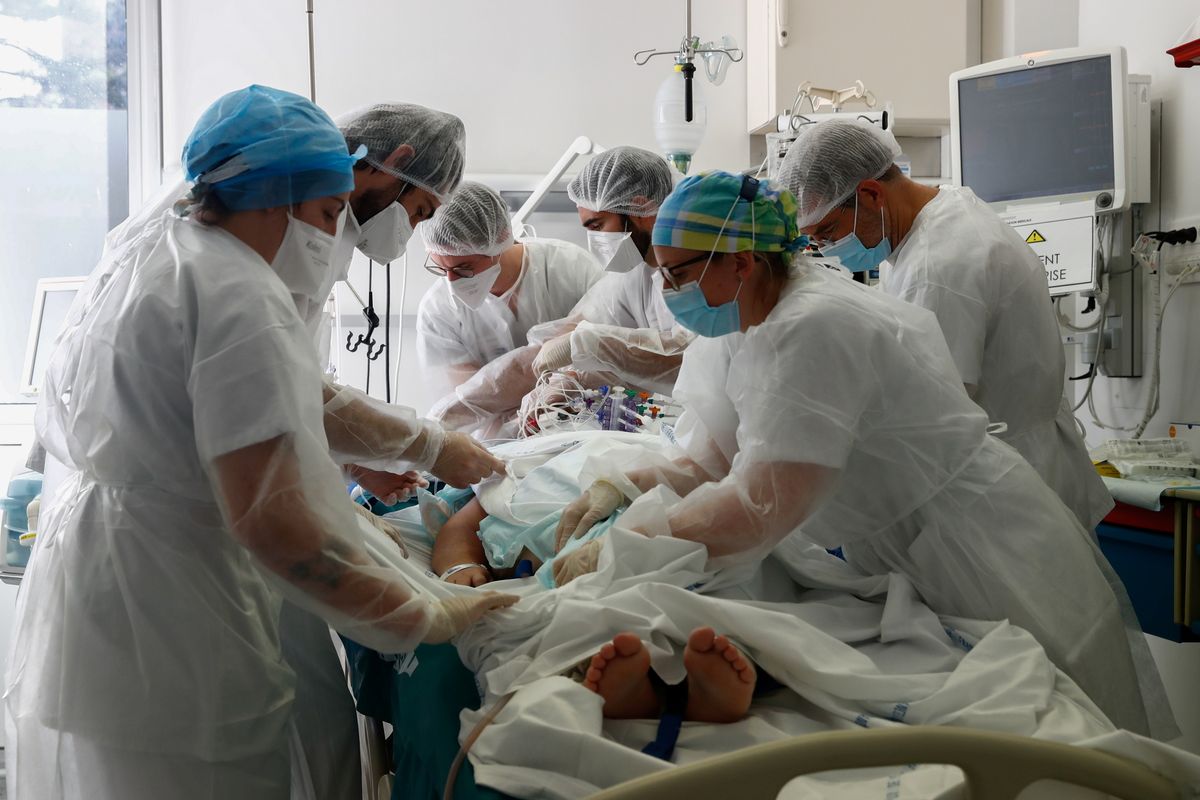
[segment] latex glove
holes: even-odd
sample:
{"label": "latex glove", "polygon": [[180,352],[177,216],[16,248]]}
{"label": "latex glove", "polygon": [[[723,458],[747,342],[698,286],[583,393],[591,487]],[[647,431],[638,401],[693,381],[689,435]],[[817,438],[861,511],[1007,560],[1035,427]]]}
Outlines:
{"label": "latex glove", "polygon": [[409,499],[417,488],[427,488],[429,483],[415,471],[396,473],[375,470],[353,464],[348,471],[352,479],[378,499],[385,505],[391,506]]}
{"label": "latex glove", "polygon": [[596,571],[599,557],[602,547],[602,542],[599,538],[585,544],[568,554],[554,561],[552,569],[556,587],[562,587],[576,578]]}
{"label": "latex glove", "polygon": [[586,492],[565,508],[556,530],[556,552],[561,551],[570,538],[577,538],[588,532],[594,525],[610,516],[624,502],[624,494],[608,481],[598,480],[593,483]]}
{"label": "latex glove", "polygon": [[487,592],[485,593],[449,597],[432,604],[429,609],[431,625],[423,641],[431,644],[444,643],[460,633],[487,613],[513,606],[520,598],[514,595]]}
{"label": "latex glove", "polygon": [[366,519],[375,529],[380,531],[396,544],[405,558],[408,558],[408,552],[402,535],[397,527],[381,517],[373,513],[367,508],[354,502],[354,507],[360,516]]}
{"label": "latex glove", "polygon": [[423,526],[430,537],[436,538],[442,527],[453,515],[454,511],[444,499],[427,492],[418,493],[418,505]]}
{"label": "latex glove", "polygon": [[548,340],[542,347],[533,361],[532,367],[535,375],[539,375],[545,372],[552,372],[567,366],[571,363],[571,333],[566,333]]}
{"label": "latex glove", "polygon": [[495,474],[503,474],[505,470],[504,462],[490,453],[467,434],[459,432],[447,432],[441,450],[430,471],[437,477],[456,488],[465,488]]}

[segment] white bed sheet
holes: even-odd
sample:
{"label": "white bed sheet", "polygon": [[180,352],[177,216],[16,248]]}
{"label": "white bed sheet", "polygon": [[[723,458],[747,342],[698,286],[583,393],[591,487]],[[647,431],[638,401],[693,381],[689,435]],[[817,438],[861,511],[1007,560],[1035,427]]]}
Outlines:
{"label": "white bed sheet", "polygon": [[[691,629],[708,624],[729,635],[765,670],[788,688],[757,699],[746,719],[733,725],[684,723],[673,762],[681,764],[767,741],[819,731],[907,724],[961,725],[1094,746],[1134,757],[1200,794],[1200,758],[1115,729],[1075,684],[1052,665],[1031,635],[1007,623],[938,618],[923,604],[903,575],[863,580],[835,558],[789,550],[789,574],[825,588],[803,590],[792,583],[782,565],[771,560],[757,574],[714,575],[706,571],[704,549],[687,541],[645,538],[617,527],[605,540],[599,572],[547,593],[528,580],[496,582],[487,587],[523,595],[519,605],[488,617],[456,640],[463,662],[476,672],[485,695],[484,711],[509,691],[517,694],[478,739],[470,754],[477,782],[518,797],[575,798],[672,765],[639,752],[655,735],[654,721],[604,721],[599,697],[561,675],[623,630],[647,641],[656,671],[669,683],[683,679],[681,652]],[[839,774],[795,781],[785,792],[787,798],[895,798],[956,797],[960,784],[956,769],[933,766]],[[371,540],[375,558],[395,566],[415,585],[438,596],[476,591],[443,583],[428,572],[429,544],[416,510],[391,515],[410,541],[408,560],[381,534]],[[463,710],[460,740],[465,738],[483,714]],[[791,602],[760,602],[739,597],[763,592]],[[1058,786],[1042,796],[1068,797]]]}

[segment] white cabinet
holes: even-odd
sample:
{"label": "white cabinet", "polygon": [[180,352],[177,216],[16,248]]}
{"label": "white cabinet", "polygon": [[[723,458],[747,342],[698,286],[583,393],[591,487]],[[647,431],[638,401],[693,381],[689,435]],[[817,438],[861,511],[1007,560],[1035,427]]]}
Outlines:
{"label": "white cabinet", "polygon": [[[980,63],[981,31],[981,0],[839,0],[830,3],[813,0],[747,0],[747,33],[746,56],[748,132],[760,129],[789,107],[798,85],[809,80],[817,87],[841,89],[860,79],[881,103],[891,101],[899,120],[947,120],[949,115],[948,77],[951,72]],[[782,3],[789,33],[787,45],[780,48],[776,32]]]}

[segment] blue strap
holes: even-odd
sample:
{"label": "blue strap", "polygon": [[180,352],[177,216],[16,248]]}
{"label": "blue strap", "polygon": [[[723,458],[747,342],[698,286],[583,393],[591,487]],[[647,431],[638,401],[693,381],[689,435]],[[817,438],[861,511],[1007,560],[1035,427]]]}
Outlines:
{"label": "blue strap", "polygon": [[659,721],[655,739],[642,749],[642,753],[667,761],[671,761],[680,732],[686,709],[688,694],[688,689],[686,680],[678,684],[664,686],[664,709]]}
{"label": "blue strap", "polygon": [[655,740],[646,745],[641,751],[646,754],[665,761],[671,760],[680,732],[683,719],[682,713],[664,713],[660,718]]}

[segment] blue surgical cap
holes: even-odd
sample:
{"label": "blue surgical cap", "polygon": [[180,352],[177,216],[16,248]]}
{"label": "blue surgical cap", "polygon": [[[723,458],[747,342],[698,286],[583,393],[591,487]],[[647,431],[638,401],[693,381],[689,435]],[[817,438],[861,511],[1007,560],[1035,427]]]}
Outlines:
{"label": "blue surgical cap", "polygon": [[327,114],[305,97],[265,86],[252,85],[220,97],[200,117],[185,144],[182,157],[187,179],[208,187],[227,208],[236,211],[289,205],[350,191],[354,185],[353,166],[363,153],[349,154],[345,139]]}

